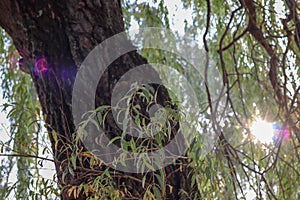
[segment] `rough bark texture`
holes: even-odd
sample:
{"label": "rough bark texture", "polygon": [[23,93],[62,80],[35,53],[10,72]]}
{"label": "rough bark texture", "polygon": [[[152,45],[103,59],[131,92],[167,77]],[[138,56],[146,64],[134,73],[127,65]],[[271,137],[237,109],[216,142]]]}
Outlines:
{"label": "rough bark texture", "polygon": [[[47,59],[48,70],[47,74],[36,75],[32,70],[31,74],[47,123],[53,151],[59,184],[63,188],[62,199],[75,199],[67,195],[67,191],[70,186],[88,182],[101,174],[106,167],[90,170],[88,162],[85,162],[75,170],[75,176],[69,175],[62,181],[62,173],[69,163],[64,161],[69,159],[71,153],[68,149],[68,145],[72,145],[72,135],[75,131],[72,114],[72,88],[77,71],[84,59],[93,48],[107,38],[117,33],[124,31],[121,6],[119,0],[106,1],[94,0],[79,1],[73,0],[60,1],[34,0],[0,0],[0,24],[12,38],[14,43],[25,63],[35,63],[36,59],[43,57]],[[111,90],[117,80],[128,70],[138,65],[146,63],[145,59],[135,52],[131,52],[121,57],[114,62],[101,80],[97,92],[96,105],[102,105],[110,102]],[[167,177],[166,183],[173,187],[172,191],[167,190],[166,199],[185,199],[185,195],[179,195],[179,190],[183,189],[191,194],[192,190],[189,186],[188,170],[183,163],[183,169],[179,171],[179,165],[168,166],[165,170]],[[142,175],[134,175],[137,179],[129,179],[130,174],[119,172],[114,181],[116,189],[124,190],[125,184],[131,195],[126,197],[132,199],[141,199],[145,191],[141,184]],[[59,135],[59,141],[56,145],[52,134],[54,130]],[[159,94],[161,99],[168,99],[167,93],[163,91]],[[83,193],[78,199],[87,199]],[[151,173],[147,181],[151,183]]]}

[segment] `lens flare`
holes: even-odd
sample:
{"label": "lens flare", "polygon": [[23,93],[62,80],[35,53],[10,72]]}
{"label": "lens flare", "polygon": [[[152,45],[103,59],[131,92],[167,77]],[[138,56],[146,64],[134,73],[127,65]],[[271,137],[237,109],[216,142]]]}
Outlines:
{"label": "lens flare", "polygon": [[36,76],[41,76],[48,72],[48,63],[45,57],[40,57],[38,58],[37,58],[34,64],[34,72]]}
{"label": "lens flare", "polygon": [[258,119],[258,120],[254,122],[251,128],[251,131],[253,135],[254,135],[256,139],[262,143],[269,144],[273,142],[274,135],[274,131],[272,123],[264,121],[265,120]]}
{"label": "lens flare", "polygon": [[275,140],[279,141],[278,140],[288,141],[290,136],[290,132],[288,128],[285,126],[281,127],[276,123],[275,122],[273,126],[274,132],[274,134]]}
{"label": "lens flare", "polygon": [[276,122],[270,123],[272,122],[267,122],[261,119],[258,119],[252,124],[251,131],[253,135],[256,139],[262,143],[267,144],[275,143],[282,140],[284,141],[288,141],[290,136],[290,132],[288,128],[285,126],[281,126],[277,123]]}

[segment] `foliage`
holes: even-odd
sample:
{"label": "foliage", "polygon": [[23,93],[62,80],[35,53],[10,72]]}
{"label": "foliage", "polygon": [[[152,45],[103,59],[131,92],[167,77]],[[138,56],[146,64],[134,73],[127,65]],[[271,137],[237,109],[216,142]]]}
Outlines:
{"label": "foliage", "polygon": [[[152,63],[158,63],[170,66],[186,76],[196,92],[198,101],[201,105],[198,115],[194,119],[198,127],[196,136],[187,153],[190,163],[192,179],[191,186],[197,188],[194,194],[187,194],[196,199],[247,199],[250,192],[258,199],[300,199],[300,179],[300,126],[299,122],[300,114],[299,104],[300,100],[299,33],[299,5],[290,6],[290,0],[284,2],[271,0],[254,2],[250,1],[221,1],[183,0],[176,6],[191,10],[192,21],[185,21],[184,32],[193,40],[197,40],[199,46],[203,46],[203,51],[198,54],[203,57],[204,68],[215,67],[221,73],[223,90],[215,108],[210,98],[213,91],[206,88],[205,78],[189,71],[189,63],[169,52],[151,49],[143,49],[139,52]],[[41,158],[49,150],[43,136],[43,117],[29,76],[17,69],[16,64],[18,56],[7,35],[1,30],[0,51],[3,96],[6,101],[2,106],[11,122],[9,133],[11,139],[2,143],[1,153],[14,155],[1,160],[1,197],[8,197],[15,192],[15,198],[20,199],[30,195],[32,199],[47,198],[58,193],[53,180],[45,180],[39,173]],[[167,2],[154,0],[151,2],[123,1],[123,9],[125,24],[127,31],[135,22],[140,27],[160,27],[173,28],[174,17],[169,15]],[[82,185],[69,187],[68,192],[76,197],[82,193],[93,193],[95,199],[121,199],[125,194],[114,188],[113,178],[118,175],[103,170],[96,179]],[[279,135],[272,144],[265,144],[253,139],[251,132],[251,125],[258,117],[270,122],[275,122],[281,127],[278,131]],[[165,185],[166,171],[158,170],[154,172],[152,184],[145,184],[146,174],[142,179],[141,183],[144,190],[143,199],[163,199],[166,192],[172,192],[172,185]],[[149,150],[119,135],[110,141],[118,143],[124,148],[136,152],[144,152]],[[203,136],[213,131],[216,137],[212,151],[202,157]],[[86,114],[97,117],[103,127],[106,115],[113,108],[105,106]],[[64,174],[77,170],[78,149],[74,146],[70,148],[74,154],[71,161],[65,160],[68,166]],[[140,115],[139,106],[121,112],[132,112],[136,123],[143,128],[148,118]],[[139,94],[145,97],[149,104],[153,103],[153,94],[151,88],[139,88]],[[103,165],[89,152],[79,152],[89,158],[91,166]],[[74,138],[75,143],[80,142],[79,137],[84,136],[85,121]],[[157,134],[152,147],[157,148],[163,145],[161,135]],[[17,169],[17,182],[9,184],[11,174]],[[286,140],[282,134],[286,129],[291,133]],[[180,113],[173,112],[169,119],[176,119]],[[150,167],[146,156],[142,163]],[[168,80],[168,75],[161,72],[164,80]],[[169,133],[162,123],[163,134]],[[179,32],[175,31],[174,40],[178,38]],[[128,102],[129,95],[122,99]],[[186,43],[190,41],[176,41]],[[147,142],[142,139],[141,144]]]}
{"label": "foliage", "polygon": [[[40,173],[43,166],[43,156],[50,155],[51,150],[45,136],[45,130],[42,129],[43,124],[43,120],[40,107],[30,76],[20,71],[17,66],[19,56],[17,52],[6,33],[1,28],[1,52],[1,85],[3,97],[6,101],[1,106],[2,111],[7,113],[7,117],[10,122],[10,130],[6,130],[10,139],[6,141],[1,140],[1,155],[9,157],[6,159],[2,159],[1,173],[3,178],[1,182],[4,186],[0,189],[2,198],[9,198],[24,199],[28,197],[32,199],[39,199],[43,197],[50,200],[56,192],[57,194],[55,181],[44,178]],[[11,183],[11,180],[16,180],[16,182]]]}

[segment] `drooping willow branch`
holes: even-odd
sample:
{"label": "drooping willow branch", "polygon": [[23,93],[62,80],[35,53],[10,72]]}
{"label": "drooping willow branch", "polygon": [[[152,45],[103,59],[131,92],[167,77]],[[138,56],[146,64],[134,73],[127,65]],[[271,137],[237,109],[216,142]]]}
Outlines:
{"label": "drooping willow branch", "polygon": [[16,153],[10,154],[6,154],[2,153],[1,155],[0,153],[0,157],[19,157],[28,158],[32,158],[44,160],[54,162],[54,160],[52,159],[47,158],[34,155],[28,154],[14,154]]}

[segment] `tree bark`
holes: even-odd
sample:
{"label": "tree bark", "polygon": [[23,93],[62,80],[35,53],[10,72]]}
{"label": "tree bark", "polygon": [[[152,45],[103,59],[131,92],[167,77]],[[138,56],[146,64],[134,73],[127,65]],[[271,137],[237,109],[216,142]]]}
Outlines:
{"label": "tree bark", "polygon": [[[90,0],[82,1],[68,0],[64,1],[32,0],[0,0],[0,24],[11,37],[23,60],[29,66],[34,66],[39,60],[47,66],[47,71],[37,72],[31,69],[30,73],[36,89],[46,122],[54,154],[55,163],[59,184],[62,189],[62,199],[76,199],[74,196],[69,196],[67,192],[71,186],[89,182],[101,174],[107,167],[100,167],[92,172],[87,161],[74,170],[74,175],[69,174],[63,178],[63,173],[67,167],[72,153],[69,147],[73,145],[72,135],[76,132],[72,114],[72,90],[77,71],[85,58],[92,49],[106,39],[124,30],[121,5],[119,0],[108,1]],[[131,52],[117,59],[109,68],[100,81],[97,89],[96,106],[109,104],[114,83],[126,72],[137,66],[148,62],[136,52]],[[170,165],[164,169],[167,178],[166,183],[171,186],[166,192],[165,199],[186,199],[186,195],[180,195],[178,190],[182,189],[191,194],[193,190],[190,186],[190,178],[186,160],[180,160],[184,164]],[[119,172],[114,181],[115,188],[122,191],[125,184],[129,192],[123,198],[141,199],[146,189],[141,185],[142,176]],[[159,98],[166,101],[170,98],[166,92],[162,91]],[[78,199],[87,199],[86,194],[82,193]],[[135,180],[127,178],[135,175]],[[58,140],[52,135],[58,134]],[[151,182],[151,173],[149,179],[145,182]],[[118,129],[111,126],[112,130]]]}

